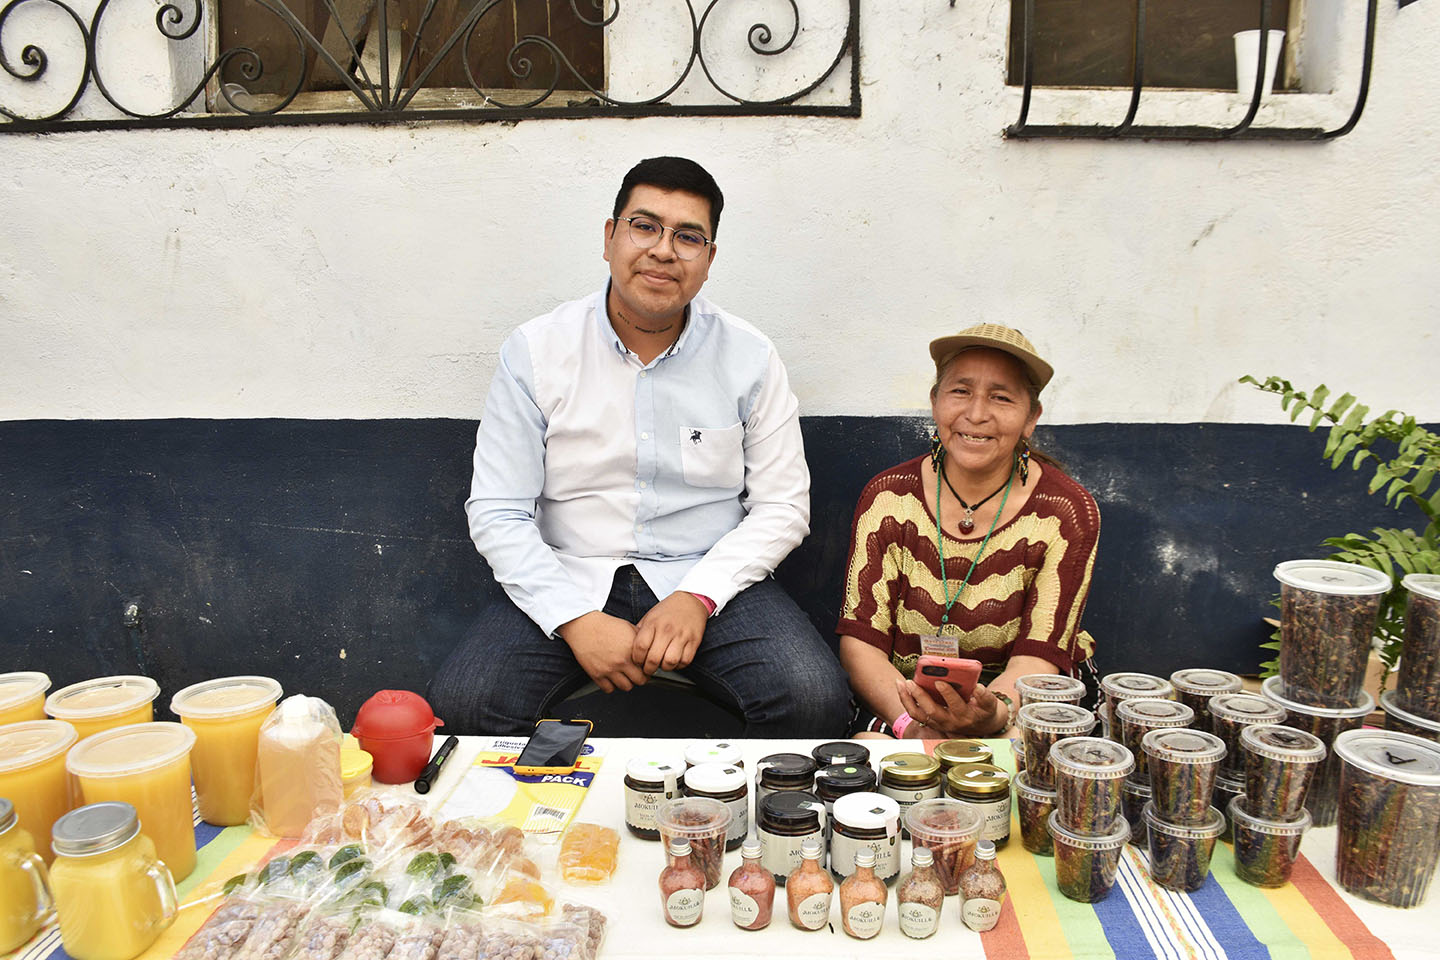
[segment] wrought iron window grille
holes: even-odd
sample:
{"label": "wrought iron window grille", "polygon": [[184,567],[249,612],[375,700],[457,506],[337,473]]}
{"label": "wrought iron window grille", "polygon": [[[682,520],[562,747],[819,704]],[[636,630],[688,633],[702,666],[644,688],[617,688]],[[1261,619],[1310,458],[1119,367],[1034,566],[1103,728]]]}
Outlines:
{"label": "wrought iron window grille", "polygon": [[1228,126],[1192,125],[1144,125],[1135,123],[1144,86],[1144,48],[1146,0],[1136,0],[1133,30],[1133,76],[1128,111],[1117,125],[1065,124],[1032,124],[1028,122],[1033,90],[1035,0],[1026,0],[1023,48],[1023,90],[1019,118],[1003,132],[1008,139],[1189,140],[1193,141],[1262,140],[1324,142],[1347,134],[1357,125],[1365,106],[1372,69],[1378,0],[1368,0],[1362,63],[1358,92],[1353,109],[1345,123],[1332,129],[1317,127],[1252,126],[1262,102],[1269,33],[1266,27],[1269,23],[1271,0],[1260,0],[1260,38],[1255,86],[1245,115],[1235,124]]}
{"label": "wrought iron window grille", "polygon": [[[342,35],[348,70],[283,0],[255,0],[279,19],[302,58],[325,64],[354,100],[348,109],[294,109],[305,81],[305,68],[287,93],[266,104],[219,81],[226,67],[253,81],[266,70],[258,52],[244,45],[218,51],[218,0],[155,0],[154,27],[168,44],[208,40],[199,78],[163,110],[147,110],[125,100],[102,64],[107,51],[100,40],[107,13],[132,0],[101,0],[88,20],[69,0],[0,0],[0,133],[53,133],[62,131],[171,128],[225,128],[328,123],[413,123],[419,121],[512,121],[536,118],[775,116],[859,117],[861,112],[859,61],[859,0],[778,0],[772,6],[788,12],[790,22],[754,21],[743,33],[743,55],[752,59],[744,72],[755,90],[742,91],[734,81],[740,71],[712,62],[705,46],[719,31],[725,0],[683,0],[689,19],[689,51],[650,49],[645,56],[675,65],[674,74],[657,94],[628,99],[589,83],[550,37],[532,33],[519,37],[502,55],[511,77],[529,81],[549,63],[550,77],[528,89],[497,91],[479,86],[466,60],[470,89],[457,90],[467,106],[423,106],[425,81],[447,55],[472,55],[471,43],[484,17],[499,6],[502,0],[477,0],[455,30],[433,42],[438,52],[428,59],[420,55],[421,38],[439,1],[426,0],[411,42],[392,52],[392,42],[378,42],[378,58],[361,56],[364,38],[345,31],[334,0],[320,0]],[[68,103],[35,116],[13,102],[14,91],[45,79],[52,59],[43,45],[12,39],[14,16],[30,5],[60,12],[83,45],[83,66]],[[820,6],[833,12],[824,36],[839,39],[831,58],[828,47],[809,58],[822,65],[794,81],[800,85],[774,95],[753,93],[784,78],[771,66],[791,54]],[[571,11],[587,25],[609,31],[641,0],[567,0]],[[77,104],[98,96],[122,117],[76,118]],[[378,38],[392,37],[387,0],[372,0]]]}

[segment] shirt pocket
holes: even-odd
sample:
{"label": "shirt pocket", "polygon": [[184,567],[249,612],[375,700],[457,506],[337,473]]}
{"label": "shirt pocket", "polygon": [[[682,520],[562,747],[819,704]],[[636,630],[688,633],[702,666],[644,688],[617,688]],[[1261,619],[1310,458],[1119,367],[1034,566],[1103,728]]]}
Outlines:
{"label": "shirt pocket", "polygon": [[737,422],[728,427],[704,427],[682,426],[680,440],[682,469],[685,482],[691,486],[713,488],[740,488],[744,479],[744,423]]}

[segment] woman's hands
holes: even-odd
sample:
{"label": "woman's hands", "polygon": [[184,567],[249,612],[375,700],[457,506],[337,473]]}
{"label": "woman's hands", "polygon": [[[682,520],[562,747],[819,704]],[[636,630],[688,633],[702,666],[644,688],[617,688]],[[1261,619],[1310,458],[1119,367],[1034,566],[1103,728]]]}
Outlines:
{"label": "woman's hands", "polygon": [[967,702],[948,682],[936,681],[936,695],[932,695],[912,680],[896,679],[896,692],[904,709],[915,722],[905,732],[905,738],[934,738],[935,734],[945,737],[992,737],[1009,725],[1008,709],[982,684],[977,684],[971,698]]}

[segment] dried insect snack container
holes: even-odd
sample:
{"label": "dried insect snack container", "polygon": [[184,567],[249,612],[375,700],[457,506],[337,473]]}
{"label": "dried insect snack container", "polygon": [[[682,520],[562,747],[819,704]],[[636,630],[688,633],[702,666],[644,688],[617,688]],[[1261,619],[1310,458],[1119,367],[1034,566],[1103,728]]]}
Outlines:
{"label": "dried insect snack container", "polygon": [[978,739],[952,739],[937,744],[931,754],[942,766],[942,775],[958,765],[967,764],[993,764],[993,752],[989,745]]}
{"label": "dried insect snack container", "polygon": [[[917,802],[940,797],[943,791],[941,768],[939,761],[924,753],[912,752],[892,753],[879,762],[879,792],[897,801],[902,810],[902,823],[905,810]],[[908,836],[908,830],[902,829],[902,836]]]}
{"label": "dried insect snack container", "polygon": [[1204,824],[1209,818],[1208,812],[1213,802],[1214,785],[1221,770],[1221,763],[1226,753],[1225,744],[1219,737],[1202,731],[1181,728],[1151,731],[1142,740],[1142,748],[1147,754],[1153,803],[1160,817],[1169,822],[1186,825]]}
{"label": "dried insect snack container", "polygon": [[1384,726],[1386,730],[1410,734],[1434,741],[1440,742],[1440,720],[1430,720],[1403,709],[1397,704],[1399,691],[1391,689],[1381,694],[1380,705],[1385,714]]}
{"label": "dried insect snack container", "polygon": [[1033,786],[1029,779],[1029,771],[1018,773],[1015,779],[1016,803],[1021,835],[1022,846],[1030,853],[1043,856],[1053,856],[1053,843],[1047,827],[1050,814],[1055,810],[1056,792]]}
{"label": "dried insect snack container", "polygon": [[1204,821],[1194,825],[1175,824],[1159,818],[1153,803],[1144,809],[1143,814],[1148,832],[1150,875],[1158,885],[1177,892],[1194,892],[1202,887],[1210,871],[1210,862],[1215,842],[1227,826],[1225,817],[1218,809],[1210,808]]}
{"label": "dried insect snack container", "polygon": [[902,812],[902,822],[912,837],[912,847],[923,847],[932,851],[935,868],[947,895],[958,893],[960,874],[971,865],[982,827],[982,815],[970,806],[950,798],[935,798],[917,802]]}
{"label": "dried insect snack container", "polygon": [[870,761],[870,750],[865,746],[847,741],[831,741],[817,746],[811,750],[811,757],[820,768],[835,765],[868,766]]}
{"label": "dried insect snack container", "polygon": [[1111,831],[1101,836],[1084,836],[1069,830],[1063,825],[1058,808],[1051,816],[1047,824],[1053,842],[1057,887],[1065,897],[1080,902],[1097,902],[1108,896],[1114,884],[1122,852],[1129,838],[1129,823],[1122,818],[1117,820]]}
{"label": "dried insect snack container", "polygon": [[1173,672],[1169,678],[1176,691],[1177,699],[1195,711],[1196,719],[1194,726],[1198,729],[1209,730],[1208,700],[1218,694],[1243,692],[1243,680],[1232,672],[1207,668],[1187,668]]}
{"label": "dried insect snack container", "polygon": [[1102,700],[1096,707],[1095,713],[1100,723],[1101,730],[1100,735],[1107,739],[1117,739],[1114,727],[1110,704]]}
{"label": "dried insect snack container", "polygon": [[1282,724],[1287,714],[1284,708],[1264,697],[1252,694],[1242,693],[1217,695],[1210,700],[1211,731],[1224,742],[1227,752],[1221,763],[1222,772],[1228,776],[1244,777],[1244,756],[1240,742],[1240,734],[1246,726],[1261,724]]}
{"label": "dried insect snack container", "polygon": [[720,884],[726,836],[731,817],[730,809],[722,802],[709,797],[680,797],[663,802],[655,812],[656,825],[662,840],[664,850],[668,851],[673,841],[682,839],[690,842],[692,862],[705,874],[707,891]]}
{"label": "dried insect snack container", "polygon": [[1141,747],[1141,740],[1150,730],[1194,726],[1195,714],[1191,708],[1179,701],[1147,698],[1137,698],[1120,702],[1116,713],[1120,734],[1119,739],[1135,757],[1136,767],[1130,778],[1140,782],[1148,783],[1148,772],[1146,756]]}
{"label": "dried insect snack container", "polygon": [[54,857],[44,838],[49,838],[53,823],[72,807],[71,787],[66,768],[66,754],[79,739],[73,727],[64,721],[40,720],[15,723],[0,728],[0,795],[9,799],[14,806],[19,824],[33,838],[41,838],[40,854],[47,863]]}
{"label": "dried insect snack container", "polygon": [[181,689],[171,700],[170,708],[197,737],[191,753],[191,766],[200,815],[205,822],[219,826],[235,826],[247,823],[254,783],[260,729],[282,695],[281,684],[271,678],[256,676],[236,676],[205,681]]}
{"label": "dried insect snack container", "polygon": [[737,849],[743,842],[749,831],[749,787],[745,771],[737,766],[724,763],[701,763],[689,768],[685,773],[684,794],[691,797],[707,797],[724,803],[731,812],[731,819],[726,834],[725,850]]}
{"label": "dried insect snack container", "polygon": [[1122,810],[1131,830],[1129,843],[1143,847],[1147,844],[1148,832],[1146,828],[1143,813],[1145,806],[1151,802],[1152,792],[1148,782],[1139,782],[1133,779],[1126,779],[1122,789]]}
{"label": "dried insect snack container", "polygon": [[1399,907],[1418,906],[1425,901],[1440,854],[1440,744],[1405,734],[1387,731],[1353,730],[1338,735],[1333,749],[1341,758],[1336,879],[1353,895]]}
{"label": "dried insect snack container", "polygon": [[1057,796],[1056,814],[1067,831],[1080,836],[1103,837],[1113,833],[1117,821],[1123,821],[1121,801],[1123,782],[1134,770],[1135,762],[1129,750],[1121,744],[1099,737],[1073,737],[1057,742],[1050,751],[1049,760],[1054,770]]}
{"label": "dried insect snack container", "polygon": [[1015,681],[1014,688],[1019,698],[1017,705],[1021,708],[1033,702],[1063,702],[1079,705],[1086,695],[1085,684],[1079,679],[1058,674],[1033,674],[1020,677]]}
{"label": "dried insect snack container", "polygon": [[1032,786],[1043,789],[1054,789],[1054,774],[1047,759],[1055,743],[1065,738],[1090,735],[1094,731],[1095,715],[1090,711],[1070,703],[1043,701],[1022,706],[1016,714],[1020,731],[1025,770],[1029,773]]}
{"label": "dried insect snack container", "polygon": [[1313,734],[1326,746],[1328,754],[1311,782],[1306,801],[1306,809],[1311,813],[1313,826],[1330,826],[1336,822],[1340,762],[1333,749],[1333,744],[1341,732],[1360,728],[1375,706],[1374,699],[1365,693],[1359,706],[1347,708],[1334,708],[1311,706],[1286,699],[1281,693],[1281,680],[1277,675],[1262,681],[1262,696],[1286,710],[1284,725]]}
{"label": "dried insect snack container", "polygon": [[982,827],[979,839],[990,840],[998,850],[1009,842],[1011,821],[1010,776],[1006,771],[992,764],[969,764],[953,768],[945,775],[946,796],[972,806],[982,815]]}
{"label": "dried insect snack container", "polygon": [[1119,672],[1105,675],[1101,678],[1100,687],[1106,703],[1109,705],[1112,724],[1118,719],[1116,712],[1121,701],[1134,698],[1175,699],[1175,689],[1169,680],[1149,674],[1136,672]]}
{"label": "dried insect snack container", "polygon": [[758,801],[756,814],[757,834],[762,850],[761,864],[775,876],[777,884],[784,885],[790,873],[800,865],[802,846],[807,839],[813,839],[820,845],[822,863],[825,855],[825,825],[827,820],[824,802],[810,792],[786,790],[773,792]]}
{"label": "dried insect snack container", "polygon": [[45,694],[51,684],[51,680],[45,673],[36,671],[20,671],[0,674],[0,726],[19,722],[45,720],[46,716],[44,708]]}
{"label": "dried insect snack container", "polygon": [[875,858],[874,872],[878,879],[887,883],[898,876],[901,864],[900,809],[897,801],[877,793],[853,793],[839,798],[834,802],[829,851],[830,872],[839,880],[854,873],[856,856],[862,851],[871,851]]}
{"label": "dried insect snack container", "polygon": [[1304,802],[1315,773],[1327,754],[1324,744],[1314,735],[1282,725],[1253,725],[1242,729],[1241,739],[1245,768],[1245,794],[1250,798],[1248,809],[1257,818],[1280,821],[1293,821],[1304,813]]}
{"label": "dried insect snack container", "polygon": [[1356,706],[1360,700],[1380,605],[1393,583],[1388,575],[1365,566],[1325,560],[1295,560],[1278,563],[1273,574],[1281,584],[1281,642],[1278,660],[1282,694],[1288,699],[1315,706],[1340,707]]}
{"label": "dried insect snack container", "polygon": [[27,942],[50,919],[53,903],[45,863],[36,851],[33,838],[29,832],[20,827],[11,801],[0,796],[0,954],[9,953]]}
{"label": "dried insect snack container", "polygon": [[756,765],[754,794],[757,813],[762,800],[771,793],[779,791],[790,791],[809,792],[813,790],[814,778],[818,768],[814,760],[808,756],[796,753],[775,753],[762,758]]}
{"label": "dried insect snack container", "polygon": [[1404,654],[1400,663],[1396,683],[1396,707],[1431,722],[1440,722],[1440,574],[1409,574],[1400,581],[1407,592],[1404,634]]}
{"label": "dried insect snack container", "polygon": [[720,740],[694,741],[687,745],[684,751],[684,758],[686,769],[704,763],[719,763],[744,768],[743,753],[740,746],[730,741]]}
{"label": "dried insect snack container", "polygon": [[659,806],[669,800],[680,797],[683,791],[685,767],[682,756],[661,754],[636,756],[627,762],[624,783],[625,819],[627,828],[634,835],[643,839],[658,840],[660,836],[655,817]]}
{"label": "dried insect snack container", "polygon": [[1242,795],[1231,798],[1227,808],[1229,822],[1234,840],[1234,861],[1236,877],[1258,887],[1280,887],[1289,881],[1305,830],[1312,824],[1309,814],[1302,809],[1298,818],[1291,821],[1278,821],[1255,816],[1247,808],[1247,798]]}
{"label": "dried insect snack container", "polygon": [[[1244,795],[1244,784],[1243,780],[1228,778],[1224,776],[1217,776],[1215,780],[1212,803],[1216,808],[1224,811],[1229,809],[1229,804],[1235,797]],[[1219,839],[1227,842],[1232,840],[1231,825],[1227,817],[1226,826]]]}
{"label": "dried insect snack container", "polygon": [[159,685],[147,676],[119,675],[89,680],[67,686],[50,694],[45,702],[45,711],[52,718],[70,723],[81,738],[115,727],[153,720],[153,702],[159,694]]}

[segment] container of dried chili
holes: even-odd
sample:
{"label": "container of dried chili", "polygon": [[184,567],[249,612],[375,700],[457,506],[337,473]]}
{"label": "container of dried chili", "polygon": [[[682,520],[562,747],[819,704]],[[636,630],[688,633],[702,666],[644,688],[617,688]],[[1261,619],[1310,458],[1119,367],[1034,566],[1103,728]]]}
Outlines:
{"label": "container of dried chili", "polygon": [[1140,783],[1132,779],[1126,779],[1122,794],[1122,809],[1131,831],[1129,842],[1144,848],[1147,843],[1147,832],[1143,816],[1144,807],[1151,802],[1152,792],[1148,782]]}
{"label": "container of dried chili", "polygon": [[1332,707],[1357,705],[1362,694],[1369,654],[1380,606],[1392,584],[1390,576],[1365,566],[1325,560],[1293,560],[1278,564],[1273,574],[1281,584],[1281,642],[1278,667],[1285,697],[1306,704]]}
{"label": "container of dried chili", "polygon": [[1086,690],[1084,683],[1079,679],[1058,674],[1034,674],[1018,677],[1015,682],[1014,688],[1019,698],[1019,708],[1033,702],[1063,702],[1079,705],[1085,696]]}
{"label": "container of dried chili", "polygon": [[934,865],[947,895],[954,895],[958,890],[959,874],[973,862],[975,849],[982,827],[982,815],[973,808],[958,801],[946,798],[920,800],[903,813],[903,821],[912,837],[912,846],[930,848],[934,857]]}
{"label": "container of dried chili", "polygon": [[1341,760],[1338,819],[1337,879],[1345,889],[1356,896],[1400,907],[1418,906],[1425,900],[1440,854],[1440,744],[1409,735],[1385,731],[1358,730],[1341,733],[1333,747]]}
{"label": "container of dried chili", "polygon": [[1122,700],[1140,698],[1175,699],[1175,689],[1169,680],[1146,673],[1132,672],[1109,673],[1101,678],[1100,687],[1106,703],[1110,708],[1112,723],[1116,720],[1118,705]]}
{"label": "container of dried chili", "polygon": [[1347,708],[1332,708],[1311,706],[1284,698],[1281,694],[1281,679],[1273,675],[1262,683],[1262,696],[1286,710],[1285,725],[1313,734],[1325,745],[1328,753],[1312,781],[1306,800],[1306,809],[1310,812],[1314,826],[1329,826],[1335,824],[1340,763],[1332,747],[1339,733],[1359,728],[1375,707],[1375,701],[1366,693],[1358,706]]}
{"label": "container of dried chili", "polygon": [[1028,771],[1018,774],[1015,780],[1016,797],[1022,844],[1027,851],[1042,856],[1053,856],[1053,844],[1047,826],[1050,815],[1055,810],[1056,794],[1054,790],[1039,788],[1030,783]]}
{"label": "container of dried chili", "polygon": [[1054,744],[1065,738],[1091,735],[1095,725],[1095,717],[1092,712],[1072,704],[1056,702],[1039,702],[1020,707],[1017,717],[1021,732],[1025,770],[1030,773],[1029,780],[1032,786],[1043,789],[1054,789],[1054,773],[1047,759]]}

